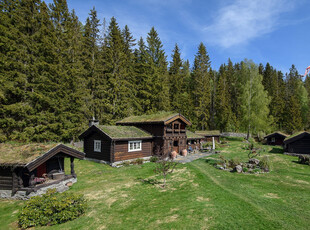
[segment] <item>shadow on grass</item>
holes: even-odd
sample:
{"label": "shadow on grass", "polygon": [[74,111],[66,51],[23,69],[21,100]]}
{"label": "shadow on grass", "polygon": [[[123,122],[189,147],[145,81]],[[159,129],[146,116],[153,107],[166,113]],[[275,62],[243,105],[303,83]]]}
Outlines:
{"label": "shadow on grass", "polygon": [[160,182],[156,179],[144,179],[139,177],[138,179],[137,177],[137,181],[138,181],[145,185],[153,185],[160,184]]}
{"label": "shadow on grass", "polygon": [[284,153],[284,150],[280,148],[277,148],[273,147],[269,152],[269,153],[282,154]]}

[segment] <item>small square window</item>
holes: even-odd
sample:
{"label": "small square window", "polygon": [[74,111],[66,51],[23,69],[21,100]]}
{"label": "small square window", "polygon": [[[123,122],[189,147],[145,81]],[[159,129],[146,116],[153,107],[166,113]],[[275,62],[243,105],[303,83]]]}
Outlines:
{"label": "small square window", "polygon": [[174,124],[174,129],[179,129],[179,124]]}
{"label": "small square window", "polygon": [[101,152],[101,140],[94,140],[94,152]]}
{"label": "small square window", "polygon": [[275,137],[272,137],[271,142],[275,143],[273,142],[275,142]]}
{"label": "small square window", "polygon": [[129,141],[128,144],[128,152],[137,151],[141,151],[142,149],[142,141],[140,140],[136,141]]}

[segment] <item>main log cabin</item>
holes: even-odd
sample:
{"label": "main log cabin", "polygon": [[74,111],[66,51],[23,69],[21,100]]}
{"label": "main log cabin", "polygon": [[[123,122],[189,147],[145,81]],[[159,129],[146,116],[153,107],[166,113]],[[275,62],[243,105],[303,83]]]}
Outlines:
{"label": "main log cabin", "polygon": [[96,122],[95,124],[91,123],[89,128],[78,137],[84,141],[84,151],[86,154],[86,158],[98,160],[110,164],[121,161],[132,159],[148,157],[152,155],[152,135],[134,126],[110,126],[100,125]]}
{"label": "main log cabin", "polygon": [[284,139],[288,137],[289,136],[281,132],[277,131],[277,132],[272,133],[264,137],[264,138],[266,141],[267,145],[283,145],[284,141]]}
{"label": "main log cabin", "polygon": [[284,140],[284,151],[289,153],[298,154],[310,154],[310,133],[305,131],[303,131],[294,134],[288,137]]}
{"label": "main log cabin", "polygon": [[[76,175],[74,169],[74,158],[83,159],[85,154],[81,152],[62,144],[38,144],[34,143],[26,145],[16,144],[6,144],[2,143],[0,146],[0,197],[5,198],[18,198],[23,199],[31,197],[31,196],[44,193],[49,188],[56,188],[59,192],[68,189],[67,184],[76,182]],[[66,175],[65,176],[64,159],[66,157],[70,158],[70,174]]]}
{"label": "main log cabin", "polygon": [[116,123],[117,125],[126,126],[134,126],[143,130],[149,133],[153,136],[153,146],[152,151],[154,155],[167,155],[174,151],[178,153],[187,148],[187,144],[186,127],[191,125],[191,122],[179,113],[167,112],[160,112],[162,113],[155,114],[138,116],[134,116],[128,117]]}

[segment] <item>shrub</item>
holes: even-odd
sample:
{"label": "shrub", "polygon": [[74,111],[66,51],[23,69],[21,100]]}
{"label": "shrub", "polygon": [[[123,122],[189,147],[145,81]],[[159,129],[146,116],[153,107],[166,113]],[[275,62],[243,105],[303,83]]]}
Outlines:
{"label": "shrub", "polygon": [[233,168],[236,167],[236,166],[241,164],[240,160],[237,158],[233,158],[228,161],[229,167]]}
{"label": "shrub", "polygon": [[137,159],[133,161],[132,160],[132,164],[136,164],[140,165],[143,164],[144,160],[144,159],[139,158]]}
{"label": "shrub", "polygon": [[160,159],[156,156],[153,156],[150,158],[150,162],[156,162]]}
{"label": "shrub", "polygon": [[51,189],[45,194],[41,196],[36,196],[27,201],[25,205],[22,209],[18,216],[18,223],[21,228],[26,228],[34,226],[42,226],[53,225],[63,223],[75,219],[81,215],[86,212],[86,202],[82,195],[78,195],[71,193],[57,193],[55,189]]}
{"label": "shrub", "polygon": [[259,165],[259,167],[265,171],[269,171],[270,169],[270,161],[268,157],[269,156],[265,156],[260,160]]}
{"label": "shrub", "polygon": [[219,157],[222,162],[223,166],[225,163],[225,166],[228,162],[226,158],[224,158],[226,157],[220,154]]}
{"label": "shrub", "polygon": [[119,165],[126,166],[130,166],[131,164],[131,162],[129,161],[125,161],[123,162]]}
{"label": "shrub", "polygon": [[243,167],[243,172],[248,172],[248,168],[247,167]]}

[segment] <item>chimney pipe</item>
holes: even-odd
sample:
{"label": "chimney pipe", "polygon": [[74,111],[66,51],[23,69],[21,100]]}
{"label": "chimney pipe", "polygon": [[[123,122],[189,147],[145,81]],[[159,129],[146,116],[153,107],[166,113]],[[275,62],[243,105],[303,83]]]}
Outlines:
{"label": "chimney pipe", "polygon": [[93,117],[90,121],[89,119],[89,127],[93,126],[94,125],[99,125],[99,120],[98,120]]}

